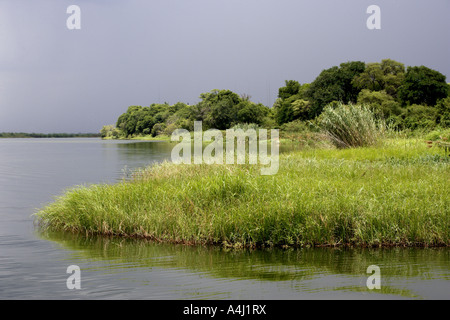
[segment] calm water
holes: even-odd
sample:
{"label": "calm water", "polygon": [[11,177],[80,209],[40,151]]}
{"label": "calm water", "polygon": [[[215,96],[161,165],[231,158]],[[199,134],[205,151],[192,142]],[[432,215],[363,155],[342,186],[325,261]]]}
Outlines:
{"label": "calm water", "polygon": [[[327,249],[228,251],[223,249],[159,244],[143,241],[86,237],[59,233],[42,233],[33,224],[32,213],[67,188],[77,185],[95,183],[112,183],[121,179],[132,169],[168,159],[173,145],[163,142],[104,141],[98,139],[0,139],[0,299],[286,299],[450,299],[450,249]],[[366,285],[368,265],[378,265],[381,269],[381,290],[369,290]],[[81,290],[67,290],[67,267],[71,265],[78,265],[81,270]]]}

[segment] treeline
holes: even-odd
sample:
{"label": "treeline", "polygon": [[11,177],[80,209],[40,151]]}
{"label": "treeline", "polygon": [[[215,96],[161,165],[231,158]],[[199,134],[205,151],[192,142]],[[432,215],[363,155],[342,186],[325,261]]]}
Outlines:
{"label": "treeline", "polygon": [[33,133],[13,132],[1,132],[0,134],[0,138],[62,138],[83,137],[99,137],[102,135],[99,133],[51,133],[47,134],[41,133]]}
{"label": "treeline", "polygon": [[336,105],[340,102],[347,104],[351,103],[369,106],[377,116],[386,120],[398,129],[433,128],[437,126],[450,127],[450,100],[449,95],[450,85],[446,83],[446,77],[439,72],[423,66],[405,67],[402,63],[386,58],[379,63],[365,63],[358,61],[344,63],[322,71],[318,77],[310,84],[301,84],[294,80],[286,81],[286,86],[279,89],[278,98],[274,105],[276,120],[279,125],[296,120],[312,120],[319,116],[327,105]]}
{"label": "treeline", "polygon": [[101,131],[102,137],[118,138],[121,137],[128,137],[140,135],[149,135],[156,136],[162,134],[166,134],[170,135],[175,129],[181,128],[193,131],[194,121],[203,121],[203,129],[214,128],[222,130],[240,123],[251,123],[258,126],[271,127],[277,125],[274,121],[273,110],[261,104],[257,104],[250,101],[250,97],[245,95],[239,95],[229,90],[213,90],[210,92],[200,94],[201,101],[194,105],[190,105],[180,102],[173,105],[166,104],[153,104],[149,107],[135,106],[130,106],[126,113],[122,114],[118,119],[115,126],[111,125],[103,127]]}
{"label": "treeline", "polygon": [[162,134],[170,135],[177,128],[192,130],[194,121],[203,121],[203,128],[214,128],[222,130],[241,124],[247,124],[267,128],[304,128],[305,121],[313,121],[319,117],[326,106],[336,106],[341,103],[367,105],[377,117],[385,119],[391,126],[400,130],[421,128],[450,127],[450,85],[446,81],[446,77],[438,71],[422,66],[405,67],[402,63],[389,59],[385,59],[380,62],[366,63],[359,61],[346,62],[322,71],[313,82],[302,84],[295,80],[286,80],[284,86],[278,89],[278,97],[272,108],[251,101],[250,96],[237,94],[229,90],[214,90],[200,95],[201,102],[191,106],[181,102],[172,105],[166,104],[153,104],[148,107],[132,106],[118,118],[116,125],[103,126],[101,136],[105,138],[124,138],[142,135],[156,136]]}

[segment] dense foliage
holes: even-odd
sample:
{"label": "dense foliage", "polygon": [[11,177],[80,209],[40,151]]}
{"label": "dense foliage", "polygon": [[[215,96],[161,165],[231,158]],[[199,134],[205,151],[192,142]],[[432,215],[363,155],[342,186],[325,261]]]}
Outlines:
{"label": "dense foliage", "polygon": [[[351,61],[323,70],[313,82],[302,84],[295,80],[285,80],[285,86],[278,88],[278,97],[272,108],[251,101],[248,95],[239,95],[229,90],[214,90],[200,94],[200,101],[193,106],[180,102],[173,105],[167,104],[153,104],[148,107],[132,106],[118,118],[116,125],[103,126],[101,136],[105,138],[126,138],[145,135],[156,136],[162,134],[170,135],[177,128],[193,130],[194,121],[203,121],[203,129],[214,128],[222,130],[241,124],[248,124],[268,128],[305,128],[297,122],[316,121],[328,106],[335,107],[341,104],[356,104],[365,106],[373,112],[378,119],[382,119],[398,130],[409,129],[432,129],[436,127],[448,128],[450,124],[450,84],[446,83],[446,77],[437,71],[423,66],[406,67],[402,63],[389,59],[385,59],[380,62],[366,63],[359,61]],[[294,125],[286,125],[293,121]]]}

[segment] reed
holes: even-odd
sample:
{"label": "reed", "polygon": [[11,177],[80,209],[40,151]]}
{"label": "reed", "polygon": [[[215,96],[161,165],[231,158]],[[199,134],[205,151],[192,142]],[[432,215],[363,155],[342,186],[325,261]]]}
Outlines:
{"label": "reed", "polygon": [[391,246],[448,246],[450,229],[449,160],[438,147],[428,148],[422,140],[409,140],[392,139],[375,146],[349,149],[308,149],[280,156],[280,169],[275,176],[262,176],[257,165],[179,165],[165,163],[135,171],[130,179],[113,185],[103,184],[71,188],[35,214],[40,228],[86,234],[98,234],[129,237],[141,237],[159,241],[193,244],[214,244],[239,247],[296,246]]}
{"label": "reed", "polygon": [[320,128],[328,135],[330,139],[338,148],[361,147],[375,145],[383,135],[386,126],[382,121],[376,120],[373,113],[368,107],[350,104],[346,105],[340,103],[337,107],[329,106],[325,108],[320,118]]}

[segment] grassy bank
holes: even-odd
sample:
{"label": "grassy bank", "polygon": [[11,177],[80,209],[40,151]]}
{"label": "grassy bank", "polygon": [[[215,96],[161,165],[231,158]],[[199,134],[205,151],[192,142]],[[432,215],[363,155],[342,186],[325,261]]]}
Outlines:
{"label": "grassy bank", "polygon": [[136,172],[131,180],[111,185],[80,186],[70,190],[36,213],[37,220],[42,228],[79,233],[140,237],[161,241],[198,244],[218,244],[226,246],[307,246],[344,245],[367,246],[391,245],[410,246],[448,246],[450,225],[449,160],[441,148],[427,146],[422,140],[404,139],[390,139],[372,147],[345,149],[308,149],[280,156],[280,169],[275,176],[261,176],[258,167],[247,165],[177,165],[165,163]]}
{"label": "grassy bank", "polygon": [[165,141],[169,142],[171,141],[171,137],[167,135],[159,135],[154,137],[151,135],[139,135],[141,136],[129,137],[130,138],[122,137],[118,138],[108,137],[102,137],[103,140],[130,140],[149,141]]}

